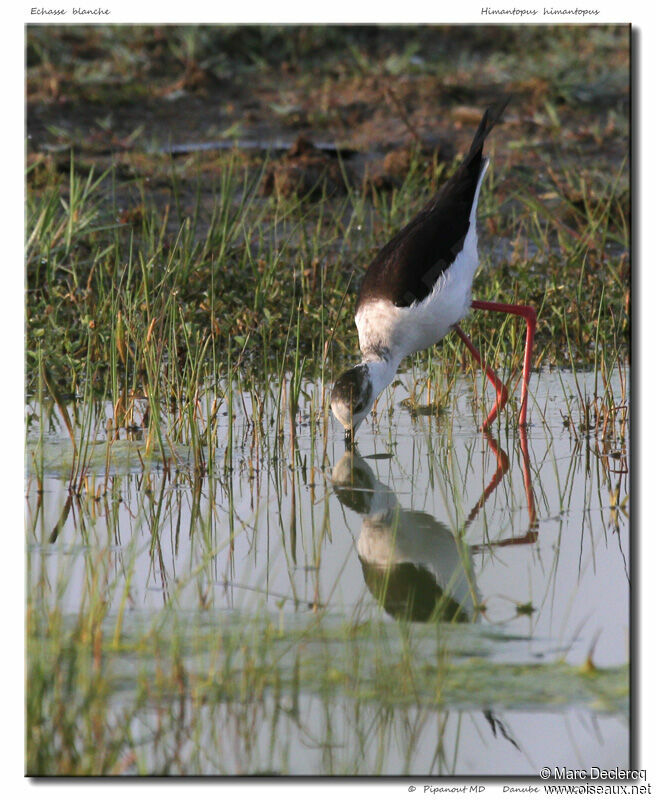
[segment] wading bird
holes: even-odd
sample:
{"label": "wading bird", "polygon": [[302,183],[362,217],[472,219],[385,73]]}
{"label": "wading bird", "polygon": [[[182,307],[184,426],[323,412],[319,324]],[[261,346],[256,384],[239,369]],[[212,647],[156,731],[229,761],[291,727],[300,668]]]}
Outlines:
{"label": "wading bird", "polygon": [[499,119],[508,100],[485,111],[468,153],[458,169],[421,211],[381,249],[368,268],[359,291],[355,318],[363,360],[339,376],[332,389],[331,406],[334,415],[344,427],[348,441],[372,408],[377,397],[392,380],[403,358],[437,343],[452,329],[456,332],[496,389],[496,402],[482,426],[486,431],[507,402],[508,389],[489,366],[483,364],[480,354],[458,324],[472,308],[522,316],[527,324],[519,421],[521,427],[526,426],[528,391],[532,346],[536,322],[535,310],[531,306],[471,300],[472,284],[478,265],[476,214],[481,186],[489,161],[483,158],[483,146],[486,138]]}

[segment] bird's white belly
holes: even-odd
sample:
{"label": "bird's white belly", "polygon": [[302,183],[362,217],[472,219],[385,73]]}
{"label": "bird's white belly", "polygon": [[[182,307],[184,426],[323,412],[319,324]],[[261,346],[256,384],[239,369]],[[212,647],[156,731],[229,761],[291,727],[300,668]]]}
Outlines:
{"label": "bird's white belly", "polygon": [[408,307],[399,307],[384,299],[371,301],[360,308],[355,319],[358,331],[360,348],[363,354],[388,350],[392,358],[398,357],[399,361],[407,355],[427,348],[441,340],[457,322],[467,315],[471,305],[471,283],[478,264],[475,235],[468,236],[465,245],[452,265],[438,280],[432,292],[423,300]]}
{"label": "bird's white belly", "polygon": [[450,266],[441,274],[431,292],[426,298],[407,307],[399,307],[384,299],[370,300],[359,309],[355,319],[358,330],[360,348],[364,356],[385,357],[397,366],[405,356],[428,347],[440,341],[459,320],[466,316],[470,308],[472,284],[478,264],[476,213],[481,185],[489,162],[486,161],[481,172],[470,212],[469,227],[462,248]]}

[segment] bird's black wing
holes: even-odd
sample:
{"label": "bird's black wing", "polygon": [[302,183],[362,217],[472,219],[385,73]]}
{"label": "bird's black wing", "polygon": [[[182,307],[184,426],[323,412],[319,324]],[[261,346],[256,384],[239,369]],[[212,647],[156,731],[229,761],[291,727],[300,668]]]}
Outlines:
{"label": "bird's black wing", "polygon": [[507,104],[507,101],[491,107],[485,112],[467,155],[455,173],[421,211],[381,249],[368,268],[360,288],[357,308],[371,299],[387,299],[395,305],[405,307],[428,296],[442,273],[451,265],[462,248],[470,223],[470,214],[479,178],[484,165],[482,151],[485,139],[500,117]]}

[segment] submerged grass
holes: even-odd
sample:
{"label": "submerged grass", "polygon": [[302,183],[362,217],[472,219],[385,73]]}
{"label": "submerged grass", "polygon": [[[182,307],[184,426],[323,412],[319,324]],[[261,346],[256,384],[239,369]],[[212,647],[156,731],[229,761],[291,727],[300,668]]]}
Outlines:
{"label": "submerged grass", "polygon": [[[85,458],[86,476],[80,491],[63,492],[61,516],[51,525],[56,474],[67,480],[70,468],[58,436],[30,444],[42,461],[41,491],[29,492],[27,650],[28,654],[27,767],[29,774],[250,774],[266,767],[296,773],[300,762],[277,751],[283,742],[304,741],[322,713],[335,719],[336,732],[319,732],[328,753],[345,725],[354,738],[399,737],[412,764],[412,744],[404,738],[403,716],[420,712],[428,729],[441,714],[481,714],[480,709],[561,711],[573,707],[623,720],[627,713],[627,669],[595,667],[592,657],[565,664],[566,650],[539,663],[510,664],[498,660],[499,630],[478,624],[450,624],[440,619],[440,605],[427,625],[387,619],[358,603],[344,613],[318,568],[338,539],[329,510],[330,478],[322,458],[314,470],[311,455],[325,447],[325,435],[318,421],[313,434],[307,415],[321,399],[316,386],[301,380],[295,421],[306,429],[298,445],[288,410],[295,391],[293,376],[282,375],[282,388],[259,402],[241,386],[222,389],[226,411],[232,402],[237,423],[218,415],[215,469],[199,470],[194,447],[148,452],[147,437],[113,441],[101,439],[104,403],[88,402],[87,425],[97,442]],[[613,476],[613,456],[594,457],[595,436],[577,438],[566,465],[556,463],[550,446],[532,467],[541,517],[563,514],[574,505],[588,506],[598,491],[600,519],[589,531],[603,540],[619,530],[625,510],[627,476]],[[465,552],[468,509],[493,475],[496,460],[476,436],[456,457],[452,421],[427,415],[415,440],[430,495],[442,494],[450,524]],[[518,453],[510,450],[512,469],[492,506],[482,515],[483,547],[490,548],[498,537],[523,535],[523,529],[505,529],[510,508],[526,519],[524,490],[511,479]],[[335,759],[331,774],[384,771],[386,750],[380,743],[382,763],[372,766],[367,756]],[[289,588],[284,596],[267,587],[281,563],[289,572]],[[540,475],[552,467],[559,482],[557,496],[542,495]],[[533,596],[517,595],[510,613],[534,615]],[[238,543],[254,553],[252,575],[233,554]],[[568,393],[578,385],[586,398],[591,376],[569,375]],[[39,416],[64,432],[56,405],[49,415],[47,400]],[[151,586],[163,597],[151,612],[140,608]],[[242,590],[251,600],[222,609],[234,590]],[[276,744],[263,767],[260,752],[268,736]],[[254,568],[268,550],[264,581]],[[558,597],[555,571],[547,592]],[[233,744],[253,748],[234,757]],[[235,729],[235,740],[212,733]],[[218,555],[231,553],[226,565],[220,568]],[[268,599],[267,610],[260,611],[259,597]],[[273,421],[260,432],[260,419]],[[279,409],[283,428],[274,423]],[[617,392],[617,377],[607,390]],[[618,487],[612,506],[607,497]],[[372,720],[384,708],[384,720]],[[201,397],[203,409],[213,404]]]}
{"label": "submerged grass", "polygon": [[[563,664],[496,665],[487,661],[485,637],[467,636],[462,646],[462,632],[448,626],[406,629],[400,639],[396,627],[374,622],[355,627],[315,618],[305,628],[296,621],[288,631],[280,620],[232,617],[219,623],[167,616],[165,629],[131,624],[134,629],[112,642],[113,619],[89,613],[73,624],[52,614],[39,624],[32,608],[28,618],[28,642],[31,653],[28,670],[27,774],[36,775],[194,774],[194,767],[185,748],[193,744],[198,773],[235,773],[235,766],[229,740],[220,736],[208,761],[208,741],[217,718],[221,716],[223,732],[236,725],[247,708],[259,721],[255,739],[280,736],[280,717],[290,719],[301,734],[310,723],[302,698],[310,696],[334,715],[348,715],[355,723],[350,736],[368,739],[367,728],[372,709],[385,708],[389,721],[376,735],[392,734],[404,709],[420,708],[427,714],[487,707],[502,711],[532,708],[551,710],[585,704],[599,713],[628,714],[627,668],[587,669]],[[250,775],[258,766],[255,756],[236,770]],[[448,659],[436,658],[436,650],[453,649]],[[458,647],[469,650],[470,655],[457,657]],[[472,686],[476,686],[476,699],[472,704]],[[280,765],[277,753],[271,761]]]}

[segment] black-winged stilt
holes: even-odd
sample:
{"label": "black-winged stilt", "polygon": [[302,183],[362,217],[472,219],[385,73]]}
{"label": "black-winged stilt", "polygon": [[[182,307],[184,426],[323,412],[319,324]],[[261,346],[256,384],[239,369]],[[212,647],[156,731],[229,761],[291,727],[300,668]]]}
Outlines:
{"label": "black-winged stilt", "polygon": [[531,306],[484,301],[471,301],[472,283],[478,264],[476,214],[481,186],[489,161],[483,158],[484,141],[506,107],[507,100],[486,111],[462,164],[440,190],[414,218],[382,248],[368,268],[360,288],[355,318],[363,361],[339,376],[332,389],[331,409],[350,438],[372,408],[377,397],[392,380],[403,358],[438,342],[453,328],[496,389],[496,402],[482,426],[486,430],[507,402],[508,390],[490,367],[483,364],[480,354],[457,324],[473,308],[523,316],[527,324],[519,425],[526,426],[528,390],[536,315]]}

